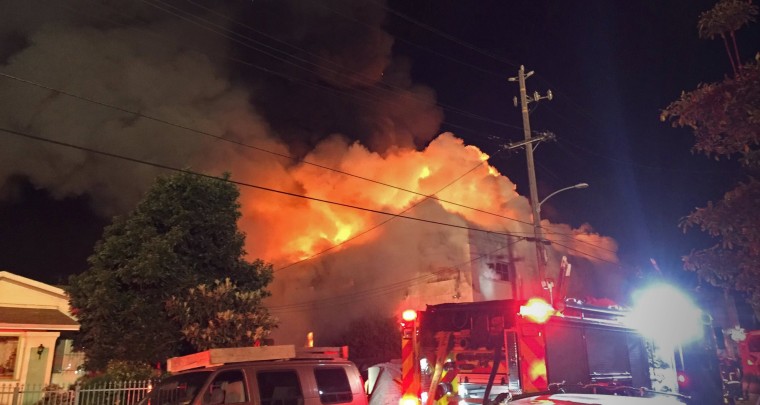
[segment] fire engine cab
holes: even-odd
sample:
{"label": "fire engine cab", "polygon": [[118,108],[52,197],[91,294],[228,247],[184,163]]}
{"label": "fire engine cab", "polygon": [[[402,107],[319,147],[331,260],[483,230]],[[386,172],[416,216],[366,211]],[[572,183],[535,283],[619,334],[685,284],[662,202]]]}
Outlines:
{"label": "fire engine cab", "polygon": [[424,311],[405,312],[402,321],[402,402],[431,405],[504,402],[508,398],[516,399],[531,395],[571,392],[604,393],[621,396],[643,396],[666,393],[670,400],[685,400],[686,396],[680,395],[678,362],[674,350],[665,348],[664,360],[661,348],[624,323],[626,311],[618,307],[603,307],[587,305],[578,300],[568,299],[556,309],[541,299],[523,300],[506,300],[428,305]]}

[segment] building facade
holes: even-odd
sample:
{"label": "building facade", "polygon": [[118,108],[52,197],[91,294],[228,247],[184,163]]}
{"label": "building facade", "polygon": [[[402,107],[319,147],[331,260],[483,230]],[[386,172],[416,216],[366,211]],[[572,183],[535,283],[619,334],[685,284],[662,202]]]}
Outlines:
{"label": "building facade", "polygon": [[72,350],[71,341],[67,335],[79,330],[79,324],[69,310],[68,297],[62,289],[4,271],[0,271],[0,384],[19,384],[27,386],[45,386],[51,384],[63,385],[75,382],[82,357]]}

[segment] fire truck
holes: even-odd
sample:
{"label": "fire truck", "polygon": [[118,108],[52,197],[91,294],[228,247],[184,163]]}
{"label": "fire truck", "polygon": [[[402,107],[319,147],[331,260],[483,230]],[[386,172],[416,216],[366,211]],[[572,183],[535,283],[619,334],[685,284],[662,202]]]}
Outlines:
{"label": "fire truck", "polygon": [[741,360],[742,388],[744,396],[749,396],[750,393],[755,394],[760,393],[760,329],[747,332],[742,336],[739,342],[739,355]]}
{"label": "fire truck", "polygon": [[[402,403],[434,405],[505,402],[506,397],[516,399],[533,395],[561,392],[587,392],[629,396],[666,395],[687,402],[689,395],[697,394],[691,387],[703,388],[715,385],[689,379],[685,364],[691,364],[702,369],[709,368],[709,362],[694,362],[695,357],[678,349],[661,347],[625,324],[626,310],[615,306],[600,307],[586,304],[580,300],[566,299],[559,310],[540,299],[518,300],[506,300],[428,305],[424,311],[405,311],[401,322],[402,340],[401,378]],[[698,393],[699,404],[722,404],[722,394],[719,383],[716,389]]]}

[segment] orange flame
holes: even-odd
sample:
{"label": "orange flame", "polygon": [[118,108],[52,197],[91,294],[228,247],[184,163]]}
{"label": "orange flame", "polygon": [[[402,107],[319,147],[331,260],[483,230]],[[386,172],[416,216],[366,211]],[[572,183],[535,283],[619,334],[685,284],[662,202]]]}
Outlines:
{"label": "orange flame", "polygon": [[[369,151],[359,143],[349,144],[345,139],[337,137],[326,140],[303,159],[308,162],[330,167],[356,175],[351,176],[304,163],[288,166],[280,162],[266,166],[263,172],[259,164],[254,170],[260,179],[273,188],[307,196],[311,200],[247,189],[242,190],[243,217],[240,224],[247,235],[247,251],[251,255],[279,265],[306,258],[326,250],[338,251],[349,246],[372,243],[384,233],[380,224],[393,217],[318,201],[323,200],[395,214],[415,216],[435,215],[439,222],[454,223],[502,232],[529,232],[530,207],[526,198],[518,194],[515,185],[487,162],[489,156],[473,145],[466,145],[452,134],[444,132],[423,150],[396,148],[383,155]],[[564,234],[575,233],[582,242],[570,241],[571,247],[599,253],[604,258],[614,260],[614,243],[610,239],[544,221],[546,225]],[[613,247],[602,254],[591,247],[591,243]],[[411,214],[420,210],[427,214]],[[416,226],[407,220],[406,226]],[[359,239],[351,239],[364,232]],[[368,232],[373,226],[379,229]]]}

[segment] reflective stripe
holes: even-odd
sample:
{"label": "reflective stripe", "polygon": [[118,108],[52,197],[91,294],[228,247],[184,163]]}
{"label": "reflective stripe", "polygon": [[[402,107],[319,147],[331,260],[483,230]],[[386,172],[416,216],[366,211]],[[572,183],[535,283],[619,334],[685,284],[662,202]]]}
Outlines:
{"label": "reflective stripe", "polygon": [[415,373],[416,369],[413,339],[402,339],[402,395],[411,394],[418,398],[419,392],[419,381]]}
{"label": "reflective stripe", "polygon": [[531,336],[526,336],[523,334],[520,340],[520,354],[521,362],[520,367],[523,378],[523,390],[527,392],[547,390],[548,386],[546,373],[545,350],[545,345],[542,334],[538,334]]}

